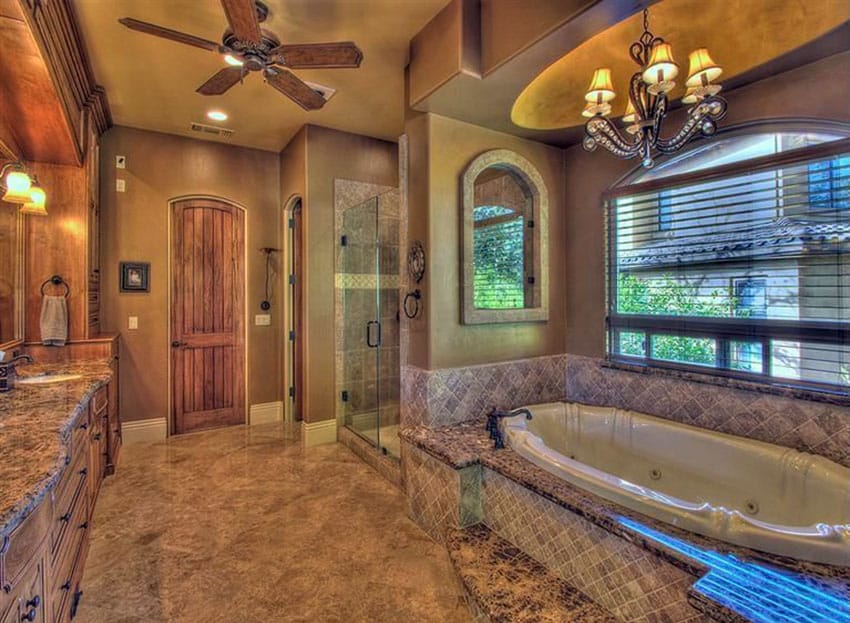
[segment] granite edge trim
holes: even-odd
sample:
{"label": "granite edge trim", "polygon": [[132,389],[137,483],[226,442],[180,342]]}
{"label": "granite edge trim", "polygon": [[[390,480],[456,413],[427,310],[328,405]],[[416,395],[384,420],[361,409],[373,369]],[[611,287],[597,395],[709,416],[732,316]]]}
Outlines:
{"label": "granite edge trim", "polygon": [[[850,582],[850,567],[809,562],[761,552],[710,538],[672,526],[613,503],[560,479],[521,457],[508,447],[500,450],[488,449],[480,452],[472,459],[460,462],[453,456],[442,451],[438,446],[439,440],[429,439],[435,433],[450,434],[452,426],[438,431],[419,431],[426,434],[415,435],[401,431],[402,439],[451,467],[458,469],[478,463],[527,488],[544,498],[574,513],[612,533],[658,556],[699,579],[708,572],[709,568],[619,523],[615,516],[628,517],[698,546],[733,555],[760,564],[770,564],[798,573]],[[481,426],[481,436],[485,436]]]}
{"label": "granite edge trim", "polygon": [[[0,516],[0,538],[4,538],[10,535],[43,501],[47,495],[56,485],[67,464],[68,450],[73,424],[98,390],[108,384],[112,380],[113,372],[107,368],[101,374],[97,372],[82,393],[76,405],[59,427],[57,438],[58,445],[56,458],[46,475],[35,484],[33,488],[22,493],[18,503],[6,509]],[[23,373],[22,377],[31,376]]]}

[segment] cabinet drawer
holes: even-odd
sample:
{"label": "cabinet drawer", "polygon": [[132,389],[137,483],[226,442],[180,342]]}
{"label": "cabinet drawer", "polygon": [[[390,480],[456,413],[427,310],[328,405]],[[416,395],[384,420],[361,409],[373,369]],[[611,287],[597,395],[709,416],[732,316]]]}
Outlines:
{"label": "cabinet drawer", "polygon": [[94,414],[102,413],[106,407],[108,402],[108,394],[107,387],[105,386],[97,390],[92,399],[92,409]]}
{"label": "cabinet drawer", "polygon": [[80,495],[66,533],[57,552],[56,560],[51,573],[52,588],[50,592],[52,621],[60,621],[63,610],[67,615],[67,608],[73,595],[76,591],[74,575],[83,544],[87,542],[89,526],[88,519],[88,503],[86,495]]}
{"label": "cabinet drawer", "polygon": [[51,561],[55,561],[72,523],[72,518],[77,514],[77,506],[85,503],[86,491],[86,484],[89,469],[85,453],[79,451],[73,462],[66,469],[53,501],[53,522],[50,535],[50,543]]}
{"label": "cabinet drawer", "polygon": [[19,623],[23,621],[32,621],[36,623],[47,623],[47,618],[45,612],[47,607],[46,602],[45,589],[44,561],[40,558],[36,558],[27,568],[22,575],[20,584],[12,593],[0,601],[0,623]]}
{"label": "cabinet drawer", "polygon": [[81,595],[80,586],[85,559],[88,551],[88,527],[86,523],[84,528],[77,526],[73,534],[69,534],[69,546],[60,561],[60,567],[54,569],[51,578],[54,583],[50,595],[50,614],[52,623],[66,623],[71,620],[73,612]]}
{"label": "cabinet drawer", "polygon": [[0,580],[0,586],[4,592],[9,593],[15,590],[20,583],[24,572],[31,561],[38,553],[44,540],[47,536],[52,512],[52,505],[48,495],[36,508],[0,545],[0,570],[3,576]]}

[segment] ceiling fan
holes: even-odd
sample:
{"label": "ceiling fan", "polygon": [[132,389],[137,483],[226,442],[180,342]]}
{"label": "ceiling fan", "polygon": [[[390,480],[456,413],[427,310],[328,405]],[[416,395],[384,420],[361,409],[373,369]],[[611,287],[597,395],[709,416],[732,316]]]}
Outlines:
{"label": "ceiling fan", "polygon": [[362,51],[351,41],[342,42],[282,45],[276,35],[259,27],[268,17],[268,7],[258,0],[221,0],[229,26],[223,35],[221,44],[185,33],[127,17],[117,20],[130,29],[230,56],[226,59],[230,65],[220,70],[196,90],[203,95],[220,95],[242,80],[247,73],[261,71],[270,85],[308,111],[320,109],[326,101],[322,94],[300,79],[290,70],[306,68],[358,68],[362,60]]}

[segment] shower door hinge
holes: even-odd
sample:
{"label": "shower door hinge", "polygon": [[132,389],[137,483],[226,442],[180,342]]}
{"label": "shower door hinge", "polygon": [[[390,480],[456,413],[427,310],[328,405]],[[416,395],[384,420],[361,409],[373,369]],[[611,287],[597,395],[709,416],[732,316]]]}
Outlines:
{"label": "shower door hinge", "polygon": [[528,223],[528,228],[533,228],[535,227],[535,223],[534,220],[529,220]]}
{"label": "shower door hinge", "polygon": [[347,246],[348,242],[348,240],[347,235],[343,235],[342,237],[341,235],[340,243],[343,247]]}
{"label": "shower door hinge", "polygon": [[341,401],[344,402],[348,402],[349,398],[349,394],[347,390],[343,390],[341,393]]}
{"label": "shower door hinge", "polygon": [[294,398],[296,394],[296,391],[294,386],[290,386],[288,392],[290,398]]}
{"label": "shower door hinge", "polygon": [[294,229],[295,225],[295,220],[294,218],[290,218],[288,221],[288,228],[290,229]]}
{"label": "shower door hinge", "polygon": [[289,333],[289,340],[291,341],[295,341],[296,339],[296,331],[294,330],[290,330]]}
{"label": "shower door hinge", "polygon": [[295,285],[296,281],[296,275],[294,274],[290,274],[288,278],[288,283],[291,285]]}

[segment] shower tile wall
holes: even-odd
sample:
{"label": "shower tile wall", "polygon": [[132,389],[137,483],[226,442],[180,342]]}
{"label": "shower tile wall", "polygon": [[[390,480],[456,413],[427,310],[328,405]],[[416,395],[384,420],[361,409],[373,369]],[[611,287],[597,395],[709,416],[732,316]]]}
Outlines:
{"label": "shower tile wall", "polygon": [[[346,412],[354,428],[360,430],[377,427],[375,412],[380,396],[382,425],[399,423],[399,334],[397,322],[399,273],[399,194],[397,189],[348,180],[335,180],[335,234],[338,241],[343,234],[348,237],[348,246],[337,245],[335,262],[336,376],[336,414],[339,426],[346,424]],[[365,345],[366,322],[374,319],[375,297],[380,296],[382,333],[380,360],[376,363],[376,350]],[[377,231],[382,251],[378,257],[366,247],[375,230],[374,210],[355,209],[368,200],[375,200],[378,214]],[[342,403],[341,396],[344,390],[348,392],[349,403]],[[380,279],[376,273],[376,268],[380,268]],[[381,287],[376,295],[378,282]]]}

